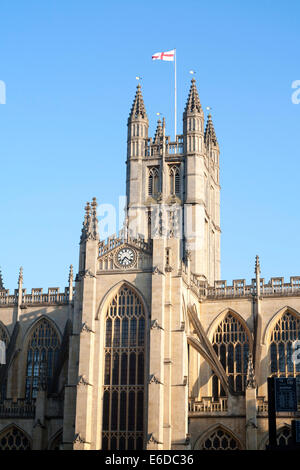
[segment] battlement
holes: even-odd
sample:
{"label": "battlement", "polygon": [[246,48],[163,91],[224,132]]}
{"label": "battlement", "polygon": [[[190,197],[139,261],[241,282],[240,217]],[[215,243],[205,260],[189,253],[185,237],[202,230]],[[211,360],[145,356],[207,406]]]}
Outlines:
{"label": "battlement", "polygon": [[[171,141],[169,135],[165,139],[165,146],[166,158],[171,157],[178,155],[180,156],[183,155],[184,151],[183,135],[176,135],[176,141]],[[162,155],[163,147],[163,142],[155,143],[152,138],[149,138],[146,143],[145,150],[145,157],[158,157]]]}
{"label": "battlement", "polygon": [[[20,304],[26,306],[26,305],[49,304],[69,304],[69,287],[66,287],[64,292],[60,292],[60,290],[57,286],[52,288],[48,288],[48,293],[43,293],[43,288],[35,288],[31,289],[31,293],[27,293],[27,289],[22,289],[22,299]],[[0,306],[14,305],[18,305],[18,291],[19,290],[15,289],[14,294],[10,294],[8,290],[4,290],[0,291]]]}
{"label": "battlement", "polygon": [[105,240],[99,242],[99,257],[100,257],[112,250],[116,248],[124,243],[128,243],[143,251],[152,252],[152,241],[148,242],[141,236],[137,238],[131,237],[127,230],[123,228],[120,230],[118,235],[114,234],[109,237]]}

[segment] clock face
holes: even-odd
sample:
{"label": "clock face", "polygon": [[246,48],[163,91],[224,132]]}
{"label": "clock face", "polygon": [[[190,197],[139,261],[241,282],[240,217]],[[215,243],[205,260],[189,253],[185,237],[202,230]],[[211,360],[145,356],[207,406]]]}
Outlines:
{"label": "clock face", "polygon": [[133,265],[135,260],[135,252],[130,248],[125,247],[125,248],[120,249],[117,254],[117,261],[120,266],[125,267],[129,267]]}

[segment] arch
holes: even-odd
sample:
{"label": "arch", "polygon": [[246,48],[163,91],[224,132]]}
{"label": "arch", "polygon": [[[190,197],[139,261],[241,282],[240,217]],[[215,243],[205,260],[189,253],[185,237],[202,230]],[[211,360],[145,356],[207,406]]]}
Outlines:
{"label": "arch", "polygon": [[[227,427],[222,424],[215,424],[210,427],[202,434],[197,438],[193,447],[193,450],[243,450],[244,447],[239,438]],[[226,443],[222,440],[226,439]],[[216,442],[213,441],[216,440]]]}
{"label": "arch", "polygon": [[170,165],[169,167],[170,187],[170,194],[173,195],[179,195],[180,193],[180,169],[179,165]]}
{"label": "arch", "polygon": [[62,442],[63,436],[63,430],[62,428],[52,435],[50,439],[49,438],[48,450],[60,450],[60,447],[59,447]]}
{"label": "arch", "polygon": [[[291,426],[286,423],[284,425],[277,429],[276,435],[277,437],[277,443],[280,447],[284,447],[288,446],[291,442],[292,438],[292,431]],[[266,432],[259,445],[259,450],[265,450],[269,442],[269,434],[270,433]]]}
{"label": "arch", "polygon": [[100,320],[100,318],[101,312],[105,311],[106,306],[107,306],[116,294],[121,287],[122,285],[126,285],[129,288],[135,291],[135,293],[139,296],[141,300],[146,313],[145,312],[145,317],[147,321],[150,316],[150,311],[147,305],[146,299],[139,289],[133,284],[127,280],[123,279],[112,286],[107,292],[102,299],[97,310],[96,316],[95,318],[96,320]]}
{"label": "arch", "polygon": [[147,341],[146,314],[141,297],[135,288],[130,286],[127,282],[123,282],[117,289],[113,289],[113,294],[109,296],[103,307],[103,312],[100,317],[103,321],[103,352],[101,356],[103,363],[103,406],[102,429],[102,450],[129,450],[142,449],[144,445],[146,370],[145,366],[146,360],[146,345]]}
{"label": "arch", "polygon": [[253,349],[253,337],[251,332],[246,322],[240,314],[231,308],[227,308],[223,310],[222,310],[213,321],[209,327],[207,331],[207,335],[210,341],[212,342],[213,336],[215,332],[216,329],[226,316],[230,314],[237,318],[237,320],[241,323],[247,334],[249,341],[250,351],[254,350]]}
{"label": "arch", "polygon": [[32,444],[31,438],[29,436],[25,431],[16,424],[12,423],[0,431],[0,450],[31,450]]}
{"label": "arch", "polygon": [[8,345],[10,338],[9,332],[8,331],[6,327],[2,321],[0,319],[0,340],[4,341],[6,343],[6,347]]}
{"label": "arch", "polygon": [[159,190],[158,186],[159,180],[159,171],[157,167],[150,167],[148,171],[148,194],[149,196],[153,196],[157,195]]}
{"label": "arch", "polygon": [[300,313],[296,310],[293,308],[289,306],[285,306],[275,313],[266,326],[263,336],[263,344],[266,345],[268,344],[270,337],[270,335],[273,329],[277,322],[285,313],[289,313],[295,316],[300,320]]}
{"label": "arch", "polygon": [[[213,324],[215,328],[210,330],[210,339],[214,350],[221,363],[228,378],[229,389],[236,393],[242,393],[245,391],[248,360],[249,354],[253,349],[253,345],[252,336],[248,326],[245,321],[239,314],[231,309],[227,309],[218,315]],[[222,396],[226,396],[226,392],[222,386],[217,375],[213,372],[210,382],[212,397],[217,398]]]}
{"label": "arch", "polygon": [[39,387],[41,378],[45,382],[44,385],[49,385],[54,373],[55,364],[59,351],[61,343],[61,335],[53,320],[46,315],[41,315],[31,326],[28,330],[23,341],[23,349],[27,351],[23,358],[23,364],[25,388],[25,397],[29,400],[36,397],[37,391]]}
{"label": "arch", "polygon": [[285,307],[278,312],[277,312],[269,322],[265,337],[268,348],[269,370],[269,374],[281,377],[294,377],[300,374],[300,364],[297,364],[293,356],[294,342],[296,340],[300,340],[300,316],[297,311],[289,307]]}

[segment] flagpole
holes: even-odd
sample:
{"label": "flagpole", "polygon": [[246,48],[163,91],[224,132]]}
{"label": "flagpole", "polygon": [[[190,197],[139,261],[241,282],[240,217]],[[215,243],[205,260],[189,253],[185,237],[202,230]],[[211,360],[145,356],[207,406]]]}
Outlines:
{"label": "flagpole", "polygon": [[177,124],[177,89],[176,70],[176,49],[173,50],[175,51],[174,58],[174,106],[174,129],[175,139],[174,139],[176,142],[176,138],[177,128],[176,130]]}

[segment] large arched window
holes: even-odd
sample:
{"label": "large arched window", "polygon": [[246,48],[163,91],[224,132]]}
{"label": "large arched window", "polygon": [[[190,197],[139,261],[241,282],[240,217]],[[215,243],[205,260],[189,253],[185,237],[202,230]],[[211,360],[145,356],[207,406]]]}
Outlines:
{"label": "large arched window", "polygon": [[59,350],[60,344],[58,335],[55,329],[49,321],[45,318],[42,318],[36,325],[31,333],[28,344],[27,353],[25,398],[29,400],[36,397],[39,386],[42,385],[46,387],[50,385],[50,382],[53,376],[55,365]]}
{"label": "large arched window", "polygon": [[206,437],[202,441],[200,445],[199,450],[223,450],[221,451],[228,450],[230,451],[235,450],[240,450],[241,448],[239,442],[235,439],[233,435],[221,427],[219,427],[213,431]]}
{"label": "large arched window", "polygon": [[[214,349],[228,377],[229,385],[232,390],[236,392],[242,392],[245,390],[245,386],[249,351],[249,340],[248,335],[244,327],[237,317],[230,313],[229,312],[220,323],[215,332],[212,341]],[[227,396],[217,376],[214,374],[212,378],[212,394],[215,399],[219,398],[221,396]]]}
{"label": "large arched window", "polygon": [[[7,378],[3,377],[2,382],[1,384],[0,382],[0,401],[6,398]],[[9,340],[7,333],[4,327],[0,324],[0,340],[4,342],[7,350],[7,348]],[[5,364],[0,364],[0,370],[5,367]]]}
{"label": "large arched window", "polygon": [[105,316],[104,380],[102,449],[109,450],[131,450],[143,448],[144,435],[143,430],[144,426],[145,354],[145,312],[139,296],[127,285],[123,285],[111,302],[107,309]]}
{"label": "large arched window", "polygon": [[270,351],[271,375],[276,376],[289,377],[293,377],[300,374],[300,363],[296,364],[292,357],[293,353],[293,342],[298,339],[300,339],[300,319],[288,311],[287,311],[279,318],[272,331],[270,337]]}
{"label": "large arched window", "polygon": [[158,168],[157,167],[153,167],[149,169],[148,182],[148,192],[149,196],[155,196],[158,194],[159,188],[158,184],[159,178]]}
{"label": "large arched window", "polygon": [[13,425],[12,427],[5,431],[0,435],[0,450],[30,450],[31,448],[30,442],[28,438],[23,431]]}
{"label": "large arched window", "polygon": [[180,170],[178,166],[177,165],[173,166],[170,166],[169,172],[170,178],[170,193],[173,195],[179,195],[180,193]]}

